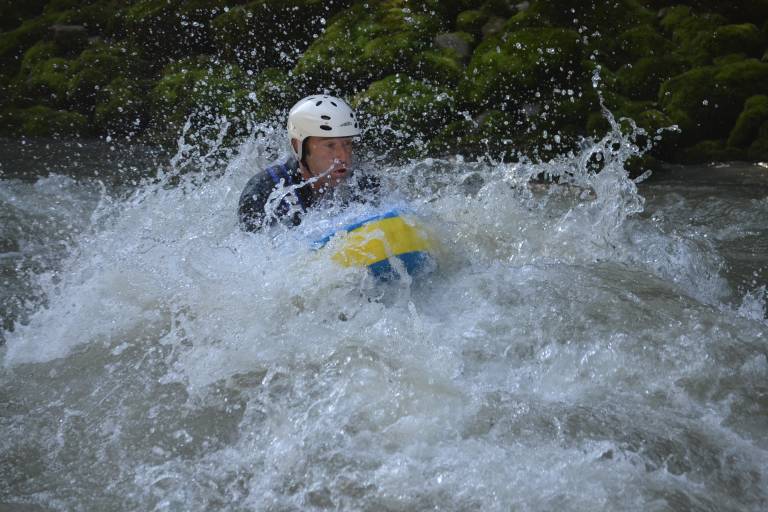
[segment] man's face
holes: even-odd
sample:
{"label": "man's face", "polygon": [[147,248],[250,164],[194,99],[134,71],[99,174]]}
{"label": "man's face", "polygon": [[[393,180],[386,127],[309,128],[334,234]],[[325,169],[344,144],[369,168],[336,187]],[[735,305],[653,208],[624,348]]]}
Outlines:
{"label": "man's face", "polygon": [[349,176],[353,146],[352,137],[338,137],[334,138],[316,137],[308,137],[305,156],[306,162],[310,176],[304,176],[305,179],[322,175],[327,172],[322,178],[312,184],[313,189],[320,190],[335,187]]}

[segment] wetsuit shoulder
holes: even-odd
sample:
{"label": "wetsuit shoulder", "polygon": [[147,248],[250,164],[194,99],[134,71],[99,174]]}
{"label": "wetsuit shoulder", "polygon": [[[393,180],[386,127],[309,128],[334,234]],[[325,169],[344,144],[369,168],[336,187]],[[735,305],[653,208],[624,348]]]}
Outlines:
{"label": "wetsuit shoulder", "polygon": [[[284,199],[271,211],[272,215],[267,219],[266,207],[270,197],[277,187],[292,185],[300,182],[300,176],[298,172],[298,165],[295,160],[291,159],[285,162],[272,164],[252,177],[247,183],[240,197],[238,208],[238,217],[241,229],[254,232],[293,212],[291,223],[297,225],[300,221],[299,212]],[[306,195],[309,191],[302,190],[309,187],[300,187],[295,194],[298,198],[297,202],[301,209],[308,207]]]}

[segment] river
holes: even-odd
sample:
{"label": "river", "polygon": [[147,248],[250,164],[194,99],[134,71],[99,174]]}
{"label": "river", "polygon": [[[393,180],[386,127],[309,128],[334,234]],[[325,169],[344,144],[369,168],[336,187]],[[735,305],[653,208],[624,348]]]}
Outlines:
{"label": "river", "polygon": [[407,204],[440,240],[435,273],[380,284],[362,269],[341,267],[306,242],[337,211],[314,211],[297,230],[249,234],[239,231],[234,214],[241,188],[258,167],[285,150],[275,133],[262,133],[215,157],[182,147],[174,157],[145,147],[117,147],[107,142],[2,141],[0,176],[0,312],[3,318],[0,383],[0,510],[46,511],[137,510],[520,510],[762,511],[768,508],[768,353],[765,286],[768,281],[768,167],[743,163],[670,168],[638,183],[629,179],[621,163],[635,149],[617,135],[547,164],[468,162],[458,156],[377,167],[384,185],[383,204]]}

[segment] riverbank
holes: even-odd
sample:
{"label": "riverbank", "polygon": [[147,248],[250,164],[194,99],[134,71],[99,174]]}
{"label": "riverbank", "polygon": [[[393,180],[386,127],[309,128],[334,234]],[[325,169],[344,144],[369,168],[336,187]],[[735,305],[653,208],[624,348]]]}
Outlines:
{"label": "riverbank", "polygon": [[226,137],[247,135],[256,122],[282,124],[286,109],[301,96],[323,90],[350,98],[364,119],[366,143],[377,151],[404,157],[438,156],[449,152],[509,159],[546,159],[577,147],[581,137],[603,133],[609,129],[600,101],[631,129],[632,120],[643,130],[636,142],[653,146],[643,166],[658,160],[687,163],[731,160],[768,161],[768,45],[768,2],[744,0],[726,5],[715,1],[672,2],[623,0],[584,7],[580,2],[428,1],[329,2],[293,1],[277,5],[266,1],[219,0],[212,2],[90,0],[86,2],[40,1],[5,7],[0,44],[1,130],[11,136],[105,136],[155,144],[173,144],[186,121],[199,128],[226,120]]}

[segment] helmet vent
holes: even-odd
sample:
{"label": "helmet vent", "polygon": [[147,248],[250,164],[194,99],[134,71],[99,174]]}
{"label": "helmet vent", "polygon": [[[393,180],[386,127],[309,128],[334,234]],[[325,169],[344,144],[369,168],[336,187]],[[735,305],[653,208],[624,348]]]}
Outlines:
{"label": "helmet vent", "polygon": [[319,101],[315,103],[317,104],[314,105],[319,106],[322,104],[322,100]]}
{"label": "helmet vent", "polygon": [[335,107],[339,107],[338,106],[335,102],[331,101],[330,103]]}
{"label": "helmet vent", "polygon": [[332,127],[327,125],[320,125],[321,130],[330,131],[332,130]]}
{"label": "helmet vent", "polygon": [[324,120],[331,120],[331,117],[327,115],[323,115],[320,117]]}

